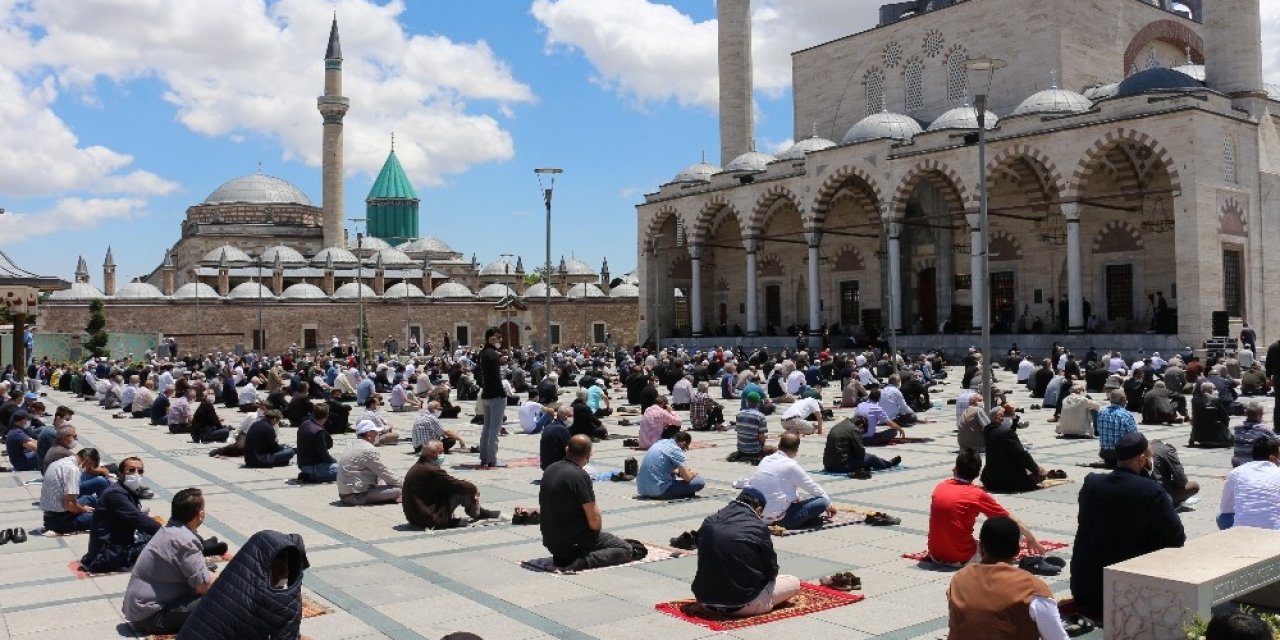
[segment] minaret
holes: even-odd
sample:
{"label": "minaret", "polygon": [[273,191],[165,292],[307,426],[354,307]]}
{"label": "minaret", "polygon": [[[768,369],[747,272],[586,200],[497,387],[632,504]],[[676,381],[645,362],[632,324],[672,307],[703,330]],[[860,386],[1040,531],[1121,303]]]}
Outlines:
{"label": "minaret", "polygon": [[103,291],[104,295],[110,297],[115,295],[116,287],[116,265],[114,261],[112,250],[109,246],[103,264],[103,276],[104,282]]}
{"label": "minaret", "polygon": [[162,293],[167,296],[173,295],[176,285],[176,268],[172,256],[171,251],[166,251],[165,258],[161,268],[162,280]]}
{"label": "minaret", "polygon": [[718,0],[716,4],[718,23],[719,122],[720,126],[721,150],[720,166],[725,166],[738,156],[749,151],[753,137],[753,93],[750,0]]}
{"label": "minaret", "polygon": [[318,109],[323,118],[322,170],[323,174],[323,242],[325,247],[345,247],[344,226],[343,184],[344,172],[343,145],[343,119],[349,108],[349,100],[342,95],[342,59],[336,14],[332,24],[325,57],[325,78],[324,95],[318,98]]}
{"label": "minaret", "polygon": [[90,277],[86,262],[82,256],[79,256],[75,273],[75,283],[89,283]]}
{"label": "minaret", "polygon": [[1233,97],[1265,97],[1262,79],[1261,22],[1259,0],[1216,0],[1205,4],[1203,33],[1205,50],[1206,84],[1212,89]]}

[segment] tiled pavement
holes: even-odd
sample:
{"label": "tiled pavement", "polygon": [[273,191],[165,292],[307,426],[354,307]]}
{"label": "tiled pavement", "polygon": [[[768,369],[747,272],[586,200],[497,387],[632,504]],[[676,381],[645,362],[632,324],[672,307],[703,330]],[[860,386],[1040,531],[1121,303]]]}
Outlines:
{"label": "tiled pavement", "polygon": [[[816,476],[839,503],[881,509],[902,517],[902,526],[881,528],[858,525],[775,540],[782,571],[808,579],[848,569],[862,577],[866,600],[850,606],[727,633],[716,633],[655,612],[656,602],[687,597],[697,560],[684,558],[575,576],[533,573],[520,568],[519,561],[544,554],[537,527],[503,525],[442,532],[419,532],[405,529],[400,507],[338,508],[334,485],[298,486],[291,483],[297,469],[253,470],[203,454],[209,449],[136,420],[118,420],[88,403],[51,391],[49,405],[68,403],[76,410],[81,443],[99,448],[111,460],[140,454],[158,498],[146,503],[155,514],[168,515],[167,499],[177,490],[191,485],[205,490],[208,516],[203,533],[229,541],[233,549],[258,530],[269,528],[304,535],[312,565],[303,582],[307,592],[334,612],[303,621],[303,633],[316,640],[366,638],[438,638],[452,631],[469,630],[489,639],[562,638],[649,639],[821,637],[906,639],[945,637],[948,574],[924,570],[899,554],[924,549],[929,495],[937,482],[949,476],[955,452],[953,399],[959,386],[955,378],[933,394],[941,407],[922,415],[932,422],[911,428],[911,435],[934,437],[934,442],[896,446],[880,453],[903,456],[905,469],[877,474],[872,481]],[[88,536],[79,535],[0,545],[0,634],[18,640],[63,631],[90,638],[131,637],[119,611],[127,574],[77,579],[66,567],[84,552]],[[734,444],[731,433],[694,435],[719,446],[690,451],[691,464],[707,479],[715,496],[686,503],[650,503],[633,500],[634,483],[596,483],[607,531],[656,544],[693,527],[734,493],[728,485],[753,468],[723,460]],[[997,498],[1043,539],[1072,541],[1079,482],[1029,494]],[[1229,452],[1179,449],[1189,476],[1202,484],[1204,501],[1182,516],[1190,537],[1212,532]],[[1076,480],[1088,471],[1075,465],[1094,459],[1096,442],[1055,439],[1045,411],[1026,410],[1032,426],[1021,433],[1043,467],[1064,469]],[[479,484],[483,502],[508,516],[514,506],[537,506],[537,468],[453,472]],[[0,474],[0,528],[39,526],[38,485],[24,484],[34,473]],[[592,465],[601,470],[620,469],[624,458],[637,454],[611,440],[597,445]],[[501,439],[501,458],[537,456],[537,437],[512,435]],[[819,469],[824,436],[809,436],[803,441],[800,458],[807,469]],[[403,473],[415,460],[407,444],[382,449],[383,459]],[[1144,428],[1149,436],[1182,445],[1189,427]],[[452,427],[473,441],[478,431],[463,415]],[[389,414],[391,421],[407,433],[413,414]],[[1060,596],[1069,593],[1067,574],[1048,582]],[[475,461],[474,455],[449,455],[448,465]],[[1014,393],[1015,403],[1026,408],[1033,403],[1022,390]],[[608,421],[615,432],[634,434],[637,427],[617,427],[615,417]],[[225,417],[237,424],[242,414],[223,410]],[[295,431],[284,427],[281,441],[291,442]],[[1011,387],[1011,375],[999,376]]]}

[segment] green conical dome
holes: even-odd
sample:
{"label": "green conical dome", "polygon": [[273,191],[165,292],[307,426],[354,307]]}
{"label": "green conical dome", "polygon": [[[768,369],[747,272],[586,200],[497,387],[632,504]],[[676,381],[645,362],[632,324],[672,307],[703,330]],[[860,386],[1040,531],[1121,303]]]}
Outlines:
{"label": "green conical dome", "polygon": [[410,181],[402,167],[393,149],[384,164],[368,195],[367,200],[391,199],[402,200],[418,200],[418,197]]}

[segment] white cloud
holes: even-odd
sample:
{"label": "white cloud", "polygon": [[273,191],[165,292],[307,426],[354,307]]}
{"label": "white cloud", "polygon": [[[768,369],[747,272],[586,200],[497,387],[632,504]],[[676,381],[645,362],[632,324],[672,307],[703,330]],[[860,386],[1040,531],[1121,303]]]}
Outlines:
{"label": "white cloud", "polygon": [[1280,85],[1280,3],[1274,2],[1261,2],[1263,63],[1263,72],[1264,78],[1267,82]]}
{"label": "white cloud", "polygon": [[[532,13],[545,29],[548,48],[563,47],[580,50],[598,72],[597,82],[640,104],[673,101],[681,105],[716,109],[718,96],[716,52],[717,26],[715,19],[698,22],[671,6],[648,0],[533,0]],[[874,26],[880,0],[758,0],[753,5],[753,74],[756,89],[774,97],[789,89],[792,51]]]}
{"label": "white cloud", "polygon": [[35,212],[7,212],[0,216],[0,244],[22,244],[34,237],[58,233],[65,233],[69,230],[83,231],[94,228],[109,221],[136,217],[144,212],[147,204],[146,200],[138,198],[108,198],[104,199],[64,198],[57,201],[51,209]]}

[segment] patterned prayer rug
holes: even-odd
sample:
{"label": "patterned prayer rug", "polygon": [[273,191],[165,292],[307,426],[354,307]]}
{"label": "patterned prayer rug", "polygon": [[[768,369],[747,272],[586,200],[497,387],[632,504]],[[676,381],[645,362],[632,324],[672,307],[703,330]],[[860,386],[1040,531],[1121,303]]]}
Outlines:
{"label": "patterned prayer rug", "polygon": [[689,599],[661,603],[655,606],[657,611],[715,631],[730,631],[823,611],[864,600],[864,595],[843,592],[810,583],[801,583],[801,592],[787,602],[767,613],[754,616],[730,616],[710,611],[697,604],[695,600]]}
{"label": "patterned prayer rug", "polygon": [[[1046,552],[1050,552],[1068,547],[1068,543],[1044,540],[1039,541]],[[918,561],[925,561],[928,557],[928,553],[926,549],[925,551],[914,553],[905,553],[900,557]],[[1020,543],[1020,550],[1016,559],[1018,560],[1031,555],[1035,555],[1028,551],[1025,540]]]}
{"label": "patterned prayer rug", "polygon": [[863,523],[867,514],[850,510],[842,510],[838,508],[836,513],[831,519],[824,519],[821,525],[812,527],[797,529],[786,529],[776,525],[769,527],[771,533],[775,536],[783,537],[811,533],[829,529]]}

